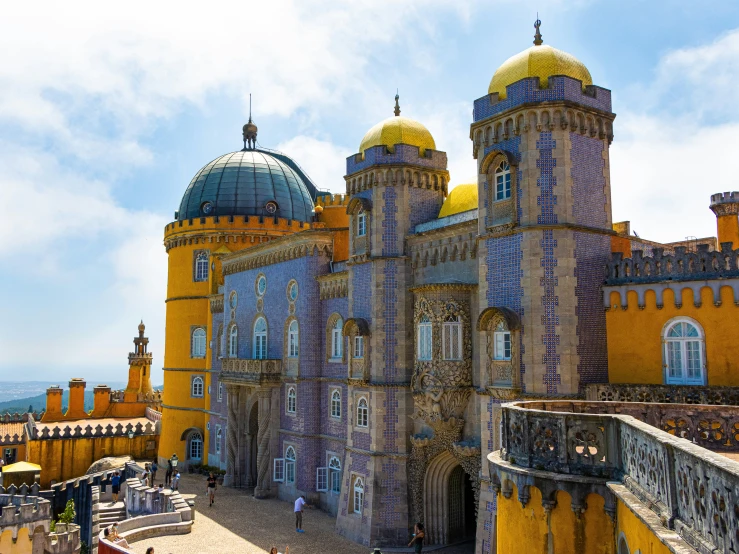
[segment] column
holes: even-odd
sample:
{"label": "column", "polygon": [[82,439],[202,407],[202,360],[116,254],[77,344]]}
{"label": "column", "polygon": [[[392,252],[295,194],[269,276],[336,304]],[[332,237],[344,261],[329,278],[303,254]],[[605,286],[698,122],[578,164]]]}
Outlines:
{"label": "column", "polygon": [[227,443],[226,447],[227,461],[226,475],[224,481],[224,486],[238,486],[238,430],[239,426],[238,421],[238,387],[234,385],[227,385],[228,418],[227,423]]}
{"label": "column", "polygon": [[259,413],[258,430],[257,439],[258,443],[257,462],[257,481],[254,495],[258,498],[264,498],[269,496],[270,491],[271,477],[270,473],[271,459],[270,445],[271,433],[270,429],[271,421],[271,399],[272,393],[271,388],[262,388],[258,390]]}

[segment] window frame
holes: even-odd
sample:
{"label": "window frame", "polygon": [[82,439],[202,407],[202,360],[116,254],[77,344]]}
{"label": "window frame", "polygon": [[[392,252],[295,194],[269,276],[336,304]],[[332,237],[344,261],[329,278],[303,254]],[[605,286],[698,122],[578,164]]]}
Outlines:
{"label": "window frame", "polygon": [[228,345],[228,350],[229,358],[238,358],[238,328],[236,324],[232,324],[229,330]]}
{"label": "window frame", "polygon": [[[268,326],[266,318],[260,314],[255,320],[253,326],[253,331],[252,335],[253,341],[253,346],[252,350],[253,354],[253,359],[267,359],[268,353]],[[264,321],[264,331],[257,331],[257,326],[260,321]]]}
{"label": "window frame", "polygon": [[511,168],[507,161],[503,160],[495,170],[493,175],[494,183],[494,201],[496,202],[508,200],[512,197],[512,175]]}
{"label": "window frame", "polygon": [[287,358],[299,358],[299,325],[297,320],[293,319],[288,325],[288,347]]}
{"label": "window frame", "polygon": [[[205,394],[204,380],[202,376],[196,375],[192,377],[191,384],[191,397],[196,398],[204,398]],[[196,387],[200,388],[198,393],[198,391]]]}
{"label": "window frame", "polygon": [[364,494],[364,490],[365,486],[363,476],[353,476],[352,514],[353,513],[361,515],[363,506]]}
{"label": "window frame", "polygon": [[275,458],[273,461],[273,481],[278,482],[285,482],[285,458]]}
{"label": "window frame", "polygon": [[360,335],[355,335],[352,355],[353,359],[364,359],[364,336]]}
{"label": "window frame", "polygon": [[194,282],[207,282],[209,278],[209,255],[206,251],[201,251],[195,254],[195,259],[194,264],[195,264],[193,277]]}
{"label": "window frame", "polygon": [[215,446],[216,454],[220,454],[221,453],[221,449],[222,431],[221,425],[216,425],[215,442]]}
{"label": "window frame", "polygon": [[[661,336],[662,342],[663,361],[664,383],[670,385],[706,385],[707,378],[705,333],[702,327],[696,320],[686,317],[676,317],[671,319],[664,325]],[[696,343],[698,348],[697,358],[699,363],[698,373],[700,377],[694,378],[689,377],[689,367],[690,354],[688,350],[688,343]],[[678,345],[681,364],[679,377],[671,377],[672,369],[670,365],[672,344]],[[697,333],[697,337],[684,336],[678,337],[669,337],[670,331],[679,325],[685,324],[693,327]]]}
{"label": "window frame", "polygon": [[217,400],[220,402],[222,402],[223,398],[223,394],[222,396],[223,390],[223,383],[219,381],[218,385],[217,396]]}
{"label": "window frame", "polygon": [[[459,315],[450,315],[446,317],[442,327],[442,358],[446,361],[462,361],[464,356],[463,351],[463,333],[464,331],[462,319]],[[450,354],[447,350],[447,342],[452,351]],[[453,356],[455,348],[456,345],[457,357]],[[457,335],[455,340],[453,335],[455,331]],[[450,321],[451,317],[455,320]]]}
{"label": "window frame", "polygon": [[365,211],[360,211],[357,215],[357,237],[365,237],[367,234],[367,219]]}
{"label": "window frame", "polygon": [[416,353],[418,361],[431,361],[433,358],[433,325],[430,318],[426,315],[423,315],[417,325],[417,351]]}
{"label": "window frame", "polygon": [[[505,322],[501,320],[493,330],[492,336],[493,338],[493,360],[498,361],[510,361],[512,358],[512,334]],[[507,352],[506,349],[506,343],[507,345]]]}
{"label": "window frame", "polygon": [[[285,484],[295,484],[296,480],[296,474],[295,470],[296,464],[296,451],[293,445],[287,445],[285,449],[284,461],[285,463]],[[292,458],[290,455],[292,452]]]}
{"label": "window frame", "polygon": [[[327,466],[329,474],[328,483],[328,492],[338,495],[341,491],[341,476],[342,474],[341,461],[338,456],[331,455]],[[331,465],[335,459],[338,464],[338,468]],[[334,481],[338,486],[334,488]]]}
{"label": "window frame", "polygon": [[368,398],[364,395],[362,395],[357,398],[356,421],[355,426],[362,428],[369,428],[369,405]]}
{"label": "window frame", "polygon": [[[203,460],[203,438],[200,432],[192,432],[188,438],[188,460]],[[193,456],[193,449],[197,444],[200,456]]]}
{"label": "window frame", "polygon": [[[207,350],[207,333],[204,327],[200,326],[197,326],[192,329],[191,336],[191,358],[196,359],[206,358]],[[198,338],[195,333],[202,333],[202,335],[198,334]],[[199,353],[201,349],[203,353]]]}
{"label": "window frame", "polygon": [[286,413],[294,416],[297,412],[297,391],[295,385],[288,385],[286,391]]}
{"label": "window frame", "polygon": [[331,343],[330,360],[343,360],[343,329],[344,323],[343,318],[338,317],[331,329]]}
{"label": "window frame", "polygon": [[[341,390],[337,388],[332,388],[334,389],[330,389],[329,406],[330,409],[329,412],[330,417],[336,419],[341,419],[342,415],[342,399]],[[338,401],[336,404],[336,400],[335,396],[338,396]],[[333,409],[338,406],[337,410]]]}

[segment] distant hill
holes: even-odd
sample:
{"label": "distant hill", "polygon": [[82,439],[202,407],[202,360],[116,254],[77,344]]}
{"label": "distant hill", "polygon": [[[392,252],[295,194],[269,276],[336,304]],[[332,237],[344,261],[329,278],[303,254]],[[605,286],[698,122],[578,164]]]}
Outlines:
{"label": "distant hill", "polygon": [[[45,410],[46,402],[46,392],[35,396],[5,401],[0,403],[0,414],[9,413],[24,413],[30,410],[38,412]],[[94,406],[94,392],[85,390],[85,411],[91,411]],[[62,402],[62,407],[63,411],[67,410],[69,395],[68,389],[63,391]],[[156,386],[154,390],[162,390],[162,386]]]}

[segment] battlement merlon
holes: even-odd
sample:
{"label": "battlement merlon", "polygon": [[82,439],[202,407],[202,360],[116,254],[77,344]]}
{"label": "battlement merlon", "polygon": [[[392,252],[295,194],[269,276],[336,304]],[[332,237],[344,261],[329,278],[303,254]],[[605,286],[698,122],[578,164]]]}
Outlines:
{"label": "battlement merlon", "polygon": [[739,191],[734,191],[730,192],[724,192],[711,195],[711,200],[710,209],[714,212],[717,217],[728,215],[739,215]]}
{"label": "battlement merlon", "polygon": [[316,206],[329,207],[335,206],[336,207],[346,207],[350,199],[348,195],[344,194],[332,194],[326,195],[318,196],[315,203]]}
{"label": "battlement merlon", "polygon": [[275,232],[293,233],[310,228],[321,227],[322,224],[310,223],[278,217],[256,216],[240,216],[217,216],[193,218],[174,221],[165,226],[165,241],[179,234],[196,232],[212,234],[238,232],[251,232],[262,234],[266,231]]}
{"label": "battlement merlon", "polygon": [[13,528],[13,539],[17,538],[17,533],[20,528],[27,528],[31,536],[40,525],[48,534],[51,521],[51,505],[49,501],[35,496],[23,496],[16,494],[0,494],[0,507],[2,507],[2,514],[0,517],[0,533],[8,528]]}
{"label": "battlement merlon", "polygon": [[347,177],[375,165],[405,165],[434,170],[447,171],[447,156],[446,152],[436,150],[426,149],[425,154],[421,156],[419,147],[405,144],[396,144],[391,149],[383,145],[374,146],[365,150],[363,157],[361,152],[347,157]]}
{"label": "battlement merlon", "polygon": [[506,87],[506,99],[500,100],[498,93],[488,94],[474,101],[473,120],[476,123],[525,104],[548,102],[569,102],[608,114],[612,114],[611,90],[593,85],[583,86],[580,80],[565,76],[549,76],[547,87],[540,87],[540,79],[536,77],[524,78]]}

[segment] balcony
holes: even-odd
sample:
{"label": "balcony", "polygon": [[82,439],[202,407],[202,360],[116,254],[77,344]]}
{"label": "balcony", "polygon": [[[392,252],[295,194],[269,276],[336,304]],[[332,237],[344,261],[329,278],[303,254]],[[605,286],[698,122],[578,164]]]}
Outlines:
{"label": "balcony", "polygon": [[255,384],[253,385],[279,382],[282,372],[282,359],[253,359],[223,358],[220,380],[227,384]]}
{"label": "balcony", "polygon": [[739,405],[739,387],[687,385],[637,384],[592,384],[586,386],[585,396],[588,401],[613,402],[646,402],[688,404],[701,404],[735,406]]}

